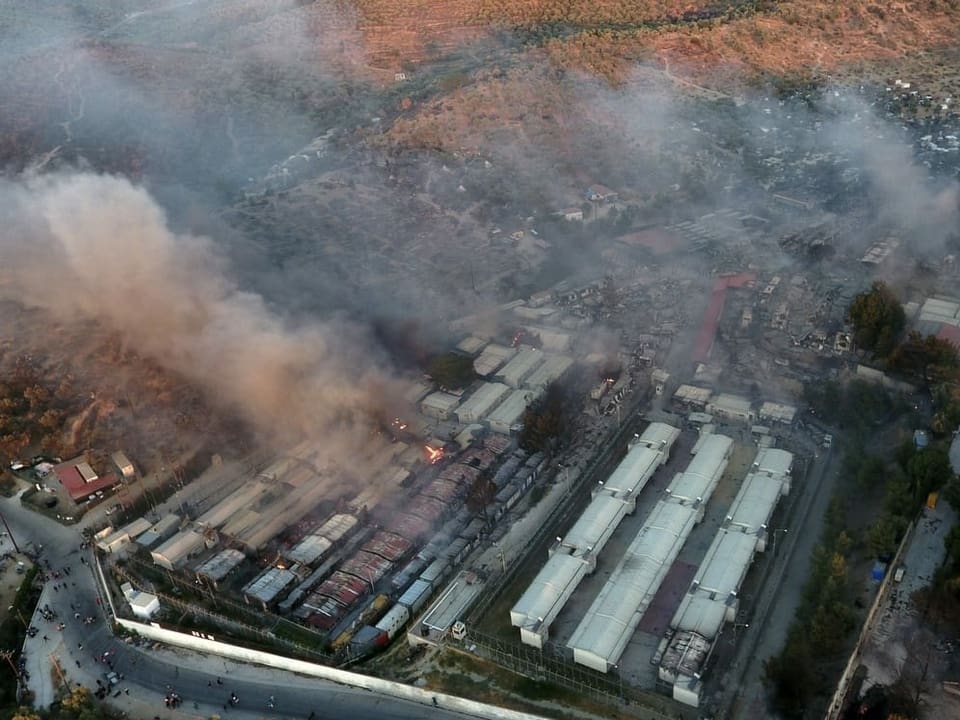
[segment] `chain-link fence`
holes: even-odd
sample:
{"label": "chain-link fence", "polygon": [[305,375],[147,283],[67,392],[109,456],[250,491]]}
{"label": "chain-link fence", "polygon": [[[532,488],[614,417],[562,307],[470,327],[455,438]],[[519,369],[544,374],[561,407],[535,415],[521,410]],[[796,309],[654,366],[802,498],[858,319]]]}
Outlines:
{"label": "chain-link fence", "polygon": [[[323,636],[308,628],[296,624],[267,612],[257,611],[222,598],[216,598],[215,609],[204,607],[196,603],[154,589],[154,594],[170,607],[202,619],[227,631],[233,631],[242,635],[256,637],[266,645],[281,647],[301,657],[327,664],[332,660],[330,655],[318,649],[325,640]],[[300,636],[317,639],[317,646],[312,647],[283,637],[284,632],[291,633],[289,626]],[[113,571],[125,580],[134,584],[141,584],[142,580],[123,568],[114,566]],[[184,583],[193,593],[197,590],[188,583]]]}
{"label": "chain-link fence", "polygon": [[630,713],[652,720],[676,720],[685,716],[668,698],[629,686],[616,671],[603,674],[577,664],[563,655],[562,649],[549,643],[542,650],[514,641],[507,641],[470,628],[464,641],[450,645],[491,661],[502,667],[535,680],[551,683],[589,697],[593,697],[611,705],[636,706],[639,711]]}

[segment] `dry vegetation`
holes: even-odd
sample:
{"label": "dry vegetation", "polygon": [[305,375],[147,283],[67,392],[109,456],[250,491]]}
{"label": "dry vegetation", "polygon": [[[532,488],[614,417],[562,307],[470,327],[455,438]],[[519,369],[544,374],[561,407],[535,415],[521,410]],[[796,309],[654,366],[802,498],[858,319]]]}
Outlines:
{"label": "dry vegetation", "polygon": [[582,66],[616,79],[630,61],[639,57],[655,57],[670,63],[675,72],[700,81],[734,89],[742,82],[766,75],[809,74],[844,75],[848,70],[861,70],[864,64],[896,58],[909,60],[913,53],[954,43],[960,6],[956,0],[931,0],[927,2],[875,3],[855,1],[840,2],[783,2],[770,12],[706,21],[702,23],[651,30],[587,32],[549,42],[552,59],[559,64]]}
{"label": "dry vegetation", "polygon": [[[582,71],[617,84],[660,76],[689,90],[704,86],[736,95],[750,85],[764,85],[770,78],[793,76],[864,80],[907,76],[925,80],[925,88],[942,90],[945,96],[960,90],[957,73],[952,72],[960,11],[958,0],[881,4],[851,0],[844,2],[783,2],[764,12],[737,12],[701,22],[635,29],[605,27],[547,38],[541,49],[528,49],[520,70],[503,73],[478,73],[469,87],[454,91],[395,123],[390,138],[397,144],[450,149],[475,146],[483,138],[511,135],[517,141],[557,134],[561,145],[571,136],[565,118],[573,99],[563,87],[562,74],[528,69],[539,64],[544,51],[554,69]],[[556,22],[557,7],[569,9],[571,18],[583,13],[599,16],[609,3],[595,3],[591,11],[582,8],[588,3],[496,3],[491,0],[480,7],[512,7],[511,21],[521,26],[542,17],[542,22]],[[640,2],[629,6],[639,20],[645,17]]]}
{"label": "dry vegetation", "polygon": [[92,450],[95,456],[121,448],[136,460],[142,470],[149,471],[171,457],[179,457],[185,449],[194,448],[200,436],[223,439],[237,431],[212,410],[198,391],[135,352],[118,338],[89,323],[55,322],[43,312],[26,310],[4,302],[0,332],[0,400],[0,463],[4,464],[38,451],[66,458]]}

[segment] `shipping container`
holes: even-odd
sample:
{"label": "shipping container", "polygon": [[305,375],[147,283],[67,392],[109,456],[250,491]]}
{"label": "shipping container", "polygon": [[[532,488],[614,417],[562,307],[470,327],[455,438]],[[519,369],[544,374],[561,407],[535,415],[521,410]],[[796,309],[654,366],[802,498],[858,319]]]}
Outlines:
{"label": "shipping container", "polygon": [[398,600],[397,603],[403,605],[409,609],[412,615],[417,614],[427,602],[433,593],[433,588],[430,583],[422,579],[417,579],[410,587]]}
{"label": "shipping container", "polygon": [[411,617],[409,609],[402,605],[397,604],[377,623],[375,627],[386,633],[389,639],[393,639],[396,635],[407,623]]}

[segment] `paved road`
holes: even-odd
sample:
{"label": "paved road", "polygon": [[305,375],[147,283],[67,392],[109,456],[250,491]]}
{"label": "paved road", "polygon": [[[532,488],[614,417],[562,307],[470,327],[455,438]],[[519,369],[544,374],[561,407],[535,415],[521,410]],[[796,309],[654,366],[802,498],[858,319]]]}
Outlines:
{"label": "paved road", "polygon": [[[765,661],[782,649],[789,629],[802,598],[802,590],[808,578],[814,547],[821,541],[826,513],[839,473],[835,455],[829,451],[816,459],[807,477],[808,489],[815,493],[808,498],[801,498],[802,505],[791,519],[789,538],[783,550],[785,556],[782,580],[777,586],[768,589],[773,593],[769,612],[761,627],[753,628],[753,632],[762,632],[756,647],[749,658],[738,691],[738,696],[730,713],[732,717],[748,719],[770,716],[766,704],[766,690],[762,680]],[[771,581],[777,579],[775,569]]]}
{"label": "paved road", "polygon": [[[0,507],[21,549],[41,549],[40,563],[47,571],[60,573],[60,577],[51,577],[44,587],[38,607],[49,606],[59,617],[49,622],[36,615],[31,621],[40,631],[25,643],[31,690],[36,694],[36,706],[48,707],[60,686],[82,684],[94,690],[110,667],[99,660],[106,651],[114,670],[125,675],[110,702],[137,718],[200,718],[216,713],[240,720],[256,718],[299,718],[369,720],[411,720],[425,717],[454,720],[471,716],[443,709],[443,696],[439,696],[440,707],[435,708],[269,668],[246,665],[180,649],[137,647],[112,637],[97,599],[97,588],[91,568],[90,550],[80,550],[81,537],[75,529],[65,527],[22,507],[18,498],[0,500]],[[164,707],[163,697],[173,690],[184,699],[178,712]],[[231,692],[238,696],[239,704],[224,711]],[[52,668],[56,658],[62,671],[58,682]],[[97,617],[95,624],[86,624],[81,620],[90,615]],[[275,708],[268,708],[270,695],[275,696]],[[56,629],[59,622],[65,623],[62,630]]]}

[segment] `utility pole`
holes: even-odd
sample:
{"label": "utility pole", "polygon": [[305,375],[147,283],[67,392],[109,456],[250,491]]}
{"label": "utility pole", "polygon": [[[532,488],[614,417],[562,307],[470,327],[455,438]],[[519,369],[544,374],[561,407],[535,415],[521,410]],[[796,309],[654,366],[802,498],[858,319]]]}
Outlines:
{"label": "utility pole", "polygon": [[22,552],[20,548],[15,539],[14,535],[7,522],[4,515],[0,512],[0,520],[3,524],[9,536],[14,547],[18,553]]}
{"label": "utility pole", "polygon": [[71,690],[69,683],[64,674],[58,657],[51,653],[50,656],[52,664],[68,695],[70,694]]}
{"label": "utility pole", "polygon": [[7,650],[3,650],[5,651],[0,651],[0,655],[7,661],[15,677],[19,678],[20,674],[19,671],[12,661],[12,657],[15,651]]}

